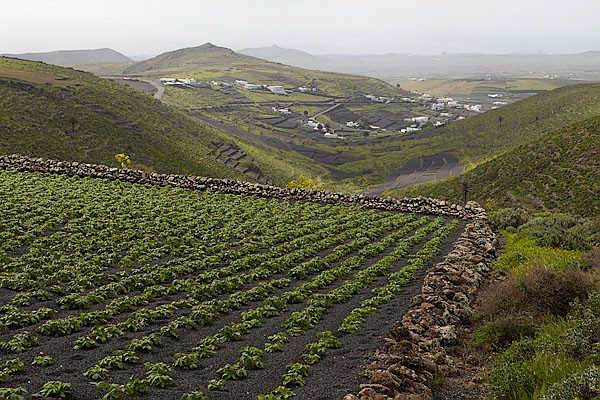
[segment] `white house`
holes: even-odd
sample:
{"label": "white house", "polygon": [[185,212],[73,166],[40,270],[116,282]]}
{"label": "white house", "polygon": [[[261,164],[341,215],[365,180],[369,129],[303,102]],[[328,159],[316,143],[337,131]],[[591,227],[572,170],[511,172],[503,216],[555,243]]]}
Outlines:
{"label": "white house", "polygon": [[446,122],[442,121],[437,121],[433,124],[435,128],[436,127],[440,127],[446,125]]}
{"label": "white house", "polygon": [[453,114],[446,112],[442,112],[441,114],[440,112],[440,117],[449,118],[450,118],[454,115]]}
{"label": "white house", "polygon": [[458,108],[460,107],[460,105],[458,101],[451,101],[447,103],[449,107]]}
{"label": "white house", "polygon": [[478,113],[482,112],[481,105],[474,105],[470,107],[470,110],[474,112],[478,112]]}
{"label": "white house", "polygon": [[410,133],[415,132],[420,130],[420,128],[408,127],[407,128],[401,129],[400,132],[403,133]]}
{"label": "white house", "polygon": [[488,94],[488,97],[493,98],[501,98],[504,96],[501,94]]}
{"label": "white house", "polygon": [[283,87],[284,86],[269,86],[266,88],[272,92],[272,93],[282,95],[286,95],[288,94]]}
{"label": "white house", "polygon": [[263,87],[263,85],[247,83],[243,86],[247,89],[250,90],[255,90],[262,89]]}
{"label": "white house", "polygon": [[306,125],[315,129],[317,129],[318,125],[320,125],[320,123],[316,121],[312,120],[308,120],[306,124]]}
{"label": "white house", "polygon": [[419,96],[418,100],[424,102],[428,102],[433,100],[433,97],[431,95],[427,94],[422,94],[424,95]]}
{"label": "white house", "polygon": [[234,84],[238,86],[245,86],[249,83],[247,81],[241,80],[235,80]]}
{"label": "white house", "polygon": [[328,132],[324,133],[324,137],[327,138],[336,138],[339,136],[335,133],[331,133]]}
{"label": "white house", "polygon": [[346,126],[350,128],[357,128],[361,125],[359,123],[351,121],[347,121],[349,122],[346,122]]}
{"label": "white house", "polygon": [[435,103],[431,105],[431,110],[436,111],[440,111],[445,109],[446,107],[447,106],[443,103]]}
{"label": "white house", "polygon": [[299,91],[304,93],[307,92],[312,92],[316,91],[316,88],[300,87],[298,87],[298,89]]}
{"label": "white house", "polygon": [[366,98],[374,102],[378,102],[382,103],[388,101],[386,100],[390,100],[388,98],[381,96],[368,95],[364,95]]}
{"label": "white house", "polygon": [[497,101],[493,102],[494,105],[499,106],[507,105],[508,103],[509,102],[501,101]]}
{"label": "white house", "polygon": [[232,85],[229,83],[221,81],[213,81],[215,80],[211,81],[211,84],[215,86],[231,87]]}
{"label": "white house", "polygon": [[278,109],[277,107],[272,107],[273,111],[283,115],[290,115],[292,114],[290,110],[286,108],[282,108]]}
{"label": "white house", "polygon": [[416,117],[412,118],[413,122],[420,124],[424,124],[428,122],[429,118],[427,117]]}

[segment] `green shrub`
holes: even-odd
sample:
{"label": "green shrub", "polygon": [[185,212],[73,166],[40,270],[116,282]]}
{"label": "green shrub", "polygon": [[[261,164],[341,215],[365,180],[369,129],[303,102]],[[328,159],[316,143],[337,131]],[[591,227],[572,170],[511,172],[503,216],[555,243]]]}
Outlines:
{"label": "green shrub", "polygon": [[521,234],[530,236],[536,239],[538,245],[545,247],[559,248],[567,250],[579,250],[586,251],[590,250],[598,243],[600,236],[598,223],[595,219],[566,215],[559,215],[550,217],[535,217],[519,227],[518,232]]}
{"label": "green shrub", "polygon": [[547,395],[542,397],[542,400],[584,399],[589,399],[600,394],[600,387],[599,383],[600,379],[600,370],[595,366],[591,366],[585,370],[570,376],[557,383],[553,384],[549,389]]}
{"label": "green shrub", "polygon": [[488,213],[490,226],[495,230],[502,230],[506,229],[510,227],[517,228],[529,221],[532,217],[528,212],[522,209],[518,208],[505,208],[507,209],[502,209],[496,212]]}
{"label": "green shrub", "polygon": [[576,300],[572,306],[572,310],[566,318],[558,317],[545,319],[534,336],[513,342],[493,363],[489,376],[490,396],[499,399],[543,399],[547,400],[580,399],[591,399],[600,394],[598,369],[596,365],[600,362],[600,347],[598,343],[598,328],[600,324],[600,293],[594,292],[590,296],[586,307]]}
{"label": "green shrub", "polygon": [[572,267],[577,267],[581,265],[581,260],[584,255],[582,251],[575,251],[556,248],[550,248],[538,246],[535,238],[516,234],[506,233],[507,242],[495,264],[495,269],[517,273],[521,273],[536,267],[543,266],[548,269],[555,269],[560,270]]}
{"label": "green shrub", "polygon": [[473,334],[472,346],[478,348],[483,348],[488,346],[493,350],[499,350],[504,348],[512,342],[521,338],[533,336],[535,333],[535,323],[531,317],[520,315],[509,315],[492,321],[488,321],[477,327]]}

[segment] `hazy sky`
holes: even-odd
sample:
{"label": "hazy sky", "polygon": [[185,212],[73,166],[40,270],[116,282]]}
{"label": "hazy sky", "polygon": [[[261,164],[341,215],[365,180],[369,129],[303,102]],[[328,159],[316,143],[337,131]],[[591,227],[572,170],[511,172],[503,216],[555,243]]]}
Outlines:
{"label": "hazy sky", "polygon": [[209,42],[234,49],[275,45],[308,51],[314,54],[335,53],[389,53],[438,54],[442,52],[474,52],[497,53],[527,52],[566,53],[600,49],[600,0],[307,0],[11,0],[0,0],[0,53],[14,53],[109,47],[128,55],[158,54],[162,52]]}

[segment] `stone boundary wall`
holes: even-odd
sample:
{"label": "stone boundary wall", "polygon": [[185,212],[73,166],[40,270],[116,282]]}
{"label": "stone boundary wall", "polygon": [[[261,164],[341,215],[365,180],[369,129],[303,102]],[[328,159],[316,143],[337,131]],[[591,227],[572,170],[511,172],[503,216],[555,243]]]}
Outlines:
{"label": "stone boundary wall", "polygon": [[424,280],[421,292],[411,300],[410,308],[400,321],[395,323],[381,350],[377,351],[373,357],[374,361],[364,368],[370,378],[369,384],[362,384],[357,395],[351,394],[345,396],[343,400],[432,400],[433,396],[431,388],[435,377],[454,375],[457,370],[452,358],[447,355],[446,347],[455,343],[460,325],[468,320],[472,314],[472,306],[479,288],[491,271],[497,247],[497,238],[488,225],[487,215],[479,215],[472,218],[450,252],[443,261],[430,268]]}
{"label": "stone boundary wall", "polygon": [[10,169],[25,172],[39,172],[61,174],[71,176],[90,177],[124,181],[134,183],[179,187],[200,190],[209,190],[225,193],[247,195],[301,201],[307,201],[325,204],[339,204],[391,211],[430,214],[468,219],[478,216],[485,215],[485,210],[476,203],[470,201],[465,207],[430,198],[396,199],[391,198],[369,197],[361,194],[351,195],[321,191],[282,188],[268,185],[241,181],[194,176],[161,174],[153,173],[149,174],[136,170],[113,168],[103,165],[61,161],[15,155],[0,156],[0,169]]}

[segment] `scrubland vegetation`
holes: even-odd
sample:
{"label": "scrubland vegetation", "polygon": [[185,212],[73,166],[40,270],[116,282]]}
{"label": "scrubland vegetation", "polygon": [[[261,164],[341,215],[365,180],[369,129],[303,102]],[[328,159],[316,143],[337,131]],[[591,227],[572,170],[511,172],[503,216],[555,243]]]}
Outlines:
{"label": "scrubland vegetation", "polygon": [[504,400],[545,399],[593,399],[600,395],[600,274],[600,219],[586,218],[562,214],[530,214],[521,209],[504,209],[491,214],[491,223],[506,236],[506,244],[496,264],[496,268],[507,273],[506,279],[493,284],[483,292],[475,321],[476,329],[469,345],[490,356],[488,381],[490,397]]}

